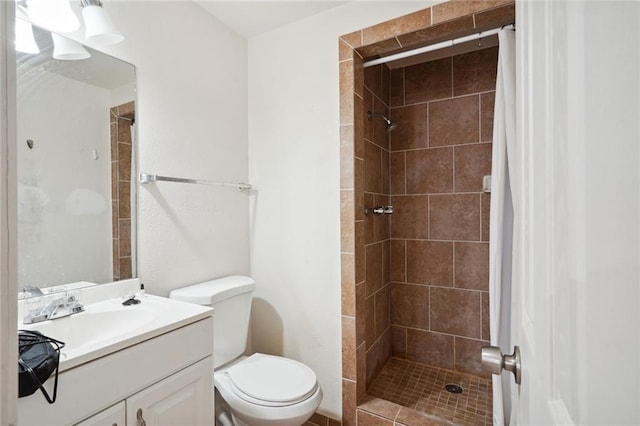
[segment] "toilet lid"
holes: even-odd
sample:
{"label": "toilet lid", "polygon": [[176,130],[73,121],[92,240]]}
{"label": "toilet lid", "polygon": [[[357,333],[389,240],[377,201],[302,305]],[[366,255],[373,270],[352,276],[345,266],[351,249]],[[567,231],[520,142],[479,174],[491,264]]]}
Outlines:
{"label": "toilet lid", "polygon": [[317,389],[316,375],[309,367],[302,363],[286,358],[256,353],[230,368],[226,372],[236,393],[245,399],[264,405],[283,405],[292,404],[310,397]]}

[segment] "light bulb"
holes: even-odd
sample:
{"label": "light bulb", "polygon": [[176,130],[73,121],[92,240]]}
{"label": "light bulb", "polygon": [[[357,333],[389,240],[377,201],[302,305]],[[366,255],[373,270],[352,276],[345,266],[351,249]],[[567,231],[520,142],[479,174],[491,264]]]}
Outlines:
{"label": "light bulb", "polygon": [[20,19],[16,19],[15,24],[15,41],[16,51],[31,54],[37,54],[41,52],[38,46],[35,41],[33,33],[33,29],[30,23],[24,20]]}
{"label": "light bulb", "polygon": [[52,33],[52,38],[54,43],[53,58],[61,60],[79,60],[91,57],[90,53],[79,43],[75,41],[54,33]]}
{"label": "light bulb", "polygon": [[85,25],[85,38],[87,42],[105,45],[120,43],[125,37],[117,30],[108,14],[106,12],[101,5],[91,4],[83,5],[82,12]]}

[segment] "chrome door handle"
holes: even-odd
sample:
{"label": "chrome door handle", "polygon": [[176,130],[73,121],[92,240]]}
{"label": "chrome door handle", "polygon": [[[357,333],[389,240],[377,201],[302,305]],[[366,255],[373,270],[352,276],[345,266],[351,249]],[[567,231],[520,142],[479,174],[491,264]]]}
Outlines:
{"label": "chrome door handle", "polygon": [[146,422],[143,417],[143,412],[141,408],[140,407],[137,411],[136,416],[138,424],[138,426],[146,426]]}
{"label": "chrome door handle", "polygon": [[496,375],[500,375],[504,369],[514,374],[516,384],[521,384],[521,360],[520,351],[518,346],[514,346],[514,353],[511,355],[503,355],[501,350],[499,347],[491,346],[484,346],[482,349],[482,353],[481,360],[483,368]]}

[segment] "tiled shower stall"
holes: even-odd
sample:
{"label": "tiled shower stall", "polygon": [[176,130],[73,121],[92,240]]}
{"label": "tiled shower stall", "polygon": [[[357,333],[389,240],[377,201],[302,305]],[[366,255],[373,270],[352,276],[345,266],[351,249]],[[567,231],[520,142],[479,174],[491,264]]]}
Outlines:
{"label": "tiled shower stall", "polygon": [[[480,347],[489,343],[488,278],[489,195],[482,190],[483,176],[491,174],[491,145],[498,47],[489,43],[472,52],[406,65],[379,65],[362,69],[363,60],[409,45],[429,44],[514,22],[514,4],[508,1],[448,2],[341,37],[341,194],[342,214],[343,424],[356,424],[356,406],[365,402],[358,412],[358,424],[366,424],[367,416],[374,416],[377,423],[386,419],[401,424],[421,424],[410,421],[415,402],[398,400],[375,413],[370,395],[381,396],[375,380],[390,380],[409,368],[413,375],[430,368],[488,377],[480,368]],[[393,215],[365,215],[365,207],[394,205]],[[387,116],[399,126],[390,133],[381,117],[366,118],[369,111]],[[490,398],[484,395],[477,414],[490,420]],[[459,413],[447,420],[462,421],[468,413]]]}

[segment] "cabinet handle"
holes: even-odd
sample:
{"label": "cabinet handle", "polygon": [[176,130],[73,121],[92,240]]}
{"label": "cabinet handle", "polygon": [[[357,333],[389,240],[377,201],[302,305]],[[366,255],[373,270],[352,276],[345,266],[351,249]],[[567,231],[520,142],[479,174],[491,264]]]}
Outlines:
{"label": "cabinet handle", "polygon": [[137,416],[138,426],[146,426],[146,423],[143,417],[143,412],[141,408],[138,408],[136,416]]}

